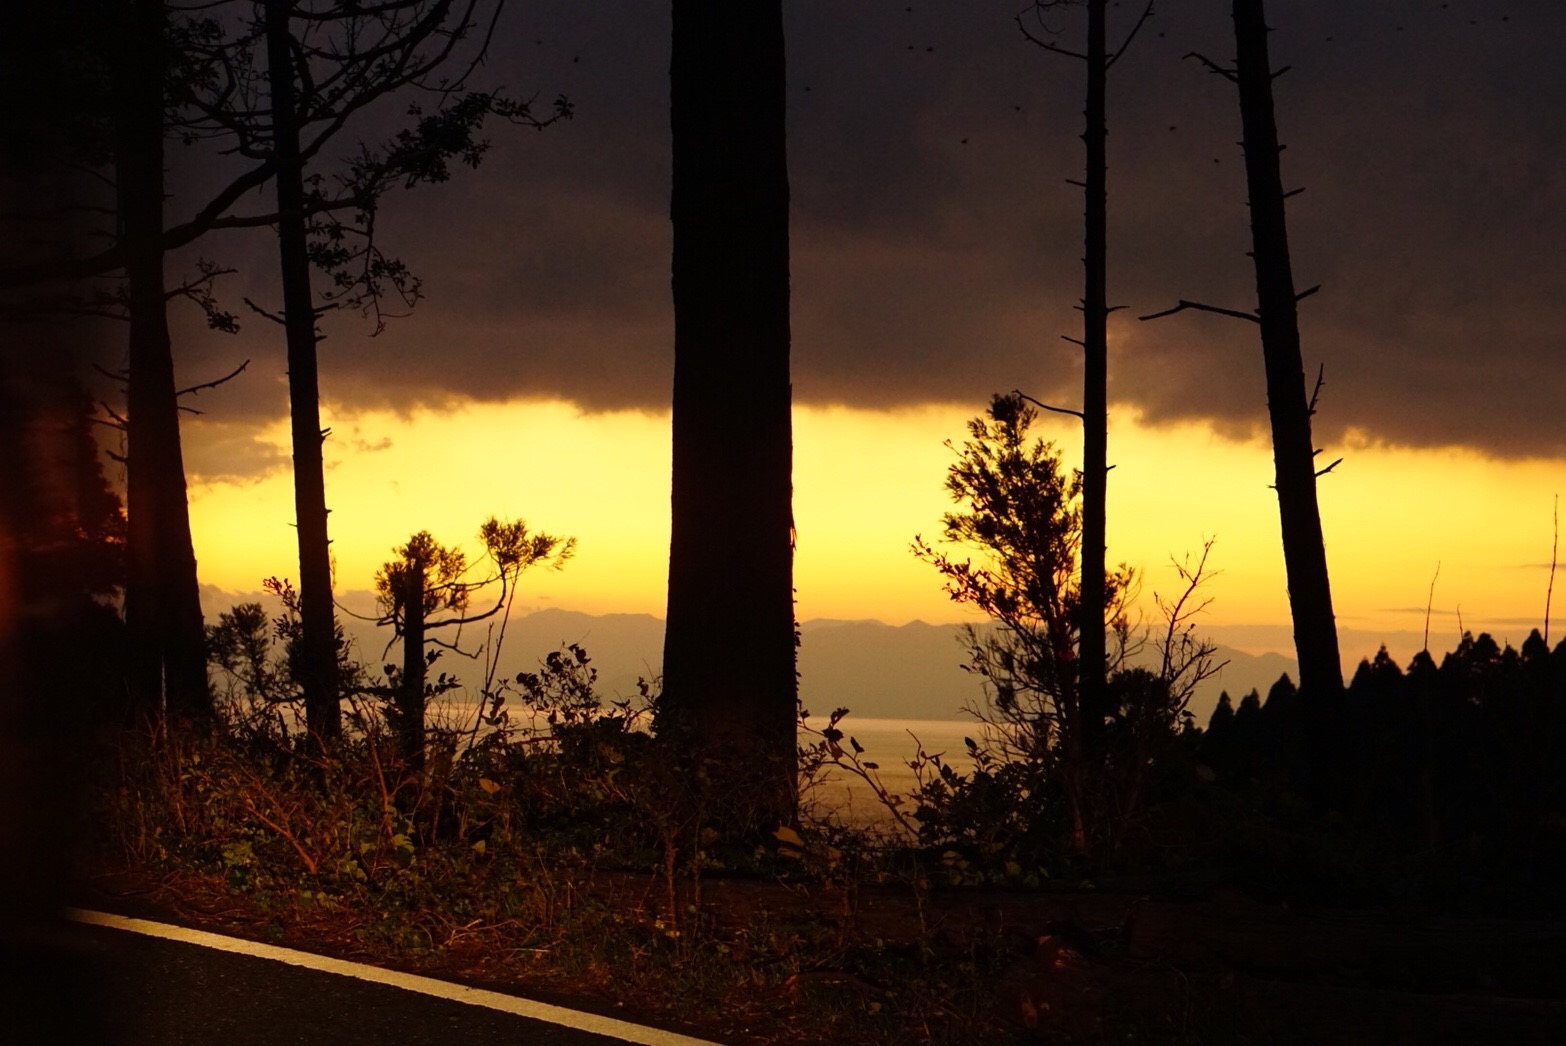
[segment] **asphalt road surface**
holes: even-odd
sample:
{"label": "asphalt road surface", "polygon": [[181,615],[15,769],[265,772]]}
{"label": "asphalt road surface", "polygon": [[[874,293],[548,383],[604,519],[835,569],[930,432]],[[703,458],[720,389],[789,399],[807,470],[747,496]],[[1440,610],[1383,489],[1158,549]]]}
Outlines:
{"label": "asphalt road surface", "polygon": [[455,1044],[462,1046],[579,1046],[636,1042],[656,1046],[699,1046],[700,1040],[473,988],[145,921],[78,912],[76,921],[56,925],[43,937],[6,950],[2,999],[11,997],[0,1014],[0,1043],[85,1046],[227,1046]]}

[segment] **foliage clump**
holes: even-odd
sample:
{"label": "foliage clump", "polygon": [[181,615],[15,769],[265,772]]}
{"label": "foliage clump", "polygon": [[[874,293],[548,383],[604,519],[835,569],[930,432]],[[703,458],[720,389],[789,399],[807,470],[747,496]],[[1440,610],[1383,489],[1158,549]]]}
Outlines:
{"label": "foliage clump", "polygon": [[[1197,684],[1216,671],[1212,646],[1196,636],[1191,618],[1206,605],[1195,597],[1205,578],[1206,548],[1197,564],[1176,564],[1186,589],[1178,599],[1158,602],[1165,619],[1157,672],[1128,664],[1148,638],[1129,618],[1139,581],[1125,563],[1106,574],[1108,721],[1090,724],[1082,692],[1080,563],[1081,475],[1066,475],[1053,445],[1029,435],[1038,414],[1020,395],[995,396],[986,415],[974,418],[944,484],[957,508],[943,517],[943,548],[916,536],[912,552],[938,570],[953,601],[984,612],[990,624],[967,627],[968,669],[983,681],[985,702],[969,709],[982,727],[966,740],[971,768],[964,772],[922,751],[912,764],[920,782],[904,825],[926,846],[954,847],[989,866],[1036,878],[1068,860],[1092,868],[1138,858],[1132,851],[1154,798],[1152,783],[1162,766],[1178,758],[1185,708]],[[818,756],[863,776],[866,766],[841,756],[837,714],[829,724]]]}

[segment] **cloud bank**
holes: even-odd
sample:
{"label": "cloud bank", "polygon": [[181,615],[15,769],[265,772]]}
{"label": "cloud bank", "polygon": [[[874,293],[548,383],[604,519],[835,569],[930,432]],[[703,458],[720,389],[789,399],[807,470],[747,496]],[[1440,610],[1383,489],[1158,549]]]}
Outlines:
{"label": "cloud bank", "polygon": [[[1294,66],[1276,85],[1286,184],[1307,189],[1290,203],[1296,283],[1323,289],[1301,306],[1307,379],[1326,368],[1317,441],[1357,439],[1411,446],[1467,445],[1500,457],[1566,456],[1558,405],[1566,385],[1566,299],[1559,246],[1566,238],[1566,89],[1553,48],[1566,34],[1566,6],[1463,2],[1273,2],[1274,64]],[[1068,405],[1079,400],[1078,315],[1081,198],[1064,180],[1080,176],[1081,64],[1028,45],[1012,22],[1017,2],[853,3],[808,0],[789,4],[794,381],[797,401],[884,409],[923,402],[974,402],[1014,386]],[[323,393],[350,406],[403,408],[450,398],[565,397],[590,410],[667,407],[672,370],[666,5],[552,1],[513,11],[486,71],[515,90],[571,96],[578,118],[539,135],[497,127],[483,167],[389,201],[380,221],[388,241],[423,276],[428,299],[376,339],[359,317],[332,317],[321,350]],[[1112,326],[1111,400],[1152,423],[1202,419],[1235,433],[1265,425],[1265,392],[1254,326],[1190,312],[1146,324],[1135,319],[1185,297],[1248,310],[1254,303],[1237,106],[1231,85],[1182,57],[1193,50],[1225,62],[1234,49],[1223,4],[1205,12],[1158,11],[1110,77],[1110,201]],[[237,339],[181,324],[180,372],[198,381],[251,356],[251,371],[201,404],[227,425],[274,416],[284,408],[281,334],[255,316]],[[270,294],[270,243],[253,235],[202,247],[245,269],[231,293]],[[1063,15],[1059,26],[1068,44],[1077,24]]]}

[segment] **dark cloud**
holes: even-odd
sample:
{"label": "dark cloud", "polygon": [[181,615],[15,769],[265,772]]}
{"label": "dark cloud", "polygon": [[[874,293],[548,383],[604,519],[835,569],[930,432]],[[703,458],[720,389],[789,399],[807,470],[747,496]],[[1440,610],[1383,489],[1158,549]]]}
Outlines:
{"label": "dark cloud", "polygon": [[184,423],[183,451],[187,479],[191,482],[256,481],[289,466],[289,456],[272,444],[258,439],[256,427],[245,419],[230,421],[204,418]]}
{"label": "dark cloud", "polygon": [[[1275,61],[1294,68],[1276,83],[1287,182],[1308,190],[1290,203],[1296,282],[1324,288],[1301,307],[1307,375],[1326,365],[1318,434],[1325,443],[1354,431],[1387,444],[1472,446],[1503,456],[1566,454],[1557,405],[1566,386],[1566,311],[1559,246],[1566,237],[1566,84],[1552,49],[1566,31],[1566,6],[1404,1],[1273,2]],[[1081,199],[1065,179],[1080,175],[1080,64],[1029,46],[1012,23],[1016,0],[918,4],[809,1],[788,4],[795,388],[799,401],[881,407],[925,401],[978,401],[1012,386],[1075,403],[1081,363],[1060,336],[1078,331]],[[358,317],[333,317],[322,351],[324,395],[350,404],[403,407],[455,397],[567,396],[589,409],[666,406],[672,366],[668,220],[667,5],[553,1],[518,9],[487,68],[515,90],[570,94],[578,119],[539,135],[498,128],[484,167],[389,202],[381,224],[388,241],[423,275],[428,299],[376,339]],[[1266,423],[1262,373],[1254,326],[1191,313],[1143,324],[1134,319],[1186,297],[1248,310],[1254,302],[1234,89],[1183,56],[1194,50],[1224,62],[1234,51],[1224,4],[1158,12],[1111,78],[1111,292],[1116,301],[1111,396],[1153,423],[1204,418],[1233,433]],[[231,416],[272,417],[281,406],[281,337],[255,317],[237,341],[204,332],[184,357],[217,369],[232,356],[256,356],[242,393],[222,392]],[[267,244],[253,236],[233,249],[259,272],[268,272]],[[244,276],[252,293],[268,294],[265,276]]]}

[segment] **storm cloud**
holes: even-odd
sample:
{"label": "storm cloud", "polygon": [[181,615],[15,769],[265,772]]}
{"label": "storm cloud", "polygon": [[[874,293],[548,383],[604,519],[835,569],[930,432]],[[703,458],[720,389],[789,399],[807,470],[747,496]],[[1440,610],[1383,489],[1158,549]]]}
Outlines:
{"label": "storm cloud", "polygon": [[[1566,120],[1566,87],[1554,49],[1566,35],[1566,6],[1450,0],[1271,2],[1274,64],[1293,66],[1276,84],[1286,184],[1307,190],[1289,205],[1296,284],[1323,288],[1301,306],[1307,380],[1325,367],[1318,440],[1355,438],[1408,446],[1468,445],[1501,457],[1566,455],[1559,405],[1566,388]],[[1080,356],[1060,336],[1080,333],[1080,191],[1081,63],[1032,47],[1012,22],[1021,0],[801,2],[785,4],[790,58],[794,382],[797,402],[883,408],[926,402],[983,402],[991,392],[1018,387],[1068,405],[1080,398]],[[374,339],[360,317],[333,316],[321,351],[323,395],[342,404],[400,408],[452,398],[565,397],[590,410],[667,407],[672,370],[666,3],[557,1],[514,5],[484,73],[516,91],[571,97],[577,118],[539,134],[498,127],[483,167],[390,200],[380,221],[387,243],[421,274],[428,298]],[[1136,318],[1187,298],[1245,310],[1255,305],[1234,88],[1184,56],[1193,50],[1225,63],[1234,50],[1225,5],[1166,1],[1110,75],[1110,195],[1112,324],[1111,400],[1153,423],[1204,419],[1235,433],[1265,424],[1265,393],[1254,325],[1190,312],[1144,324]],[[268,322],[252,316],[238,339],[181,326],[181,375],[197,380],[253,357],[245,379],[207,396],[212,413],[235,423],[282,410],[282,338]],[[245,293],[266,298],[269,243],[254,235],[202,248],[239,259]],[[1124,29],[1143,6],[1128,1],[1112,12]],[[1078,23],[1061,14],[1062,43],[1071,44]]]}

